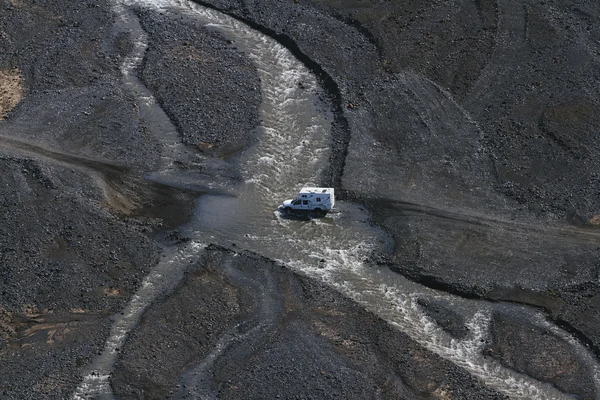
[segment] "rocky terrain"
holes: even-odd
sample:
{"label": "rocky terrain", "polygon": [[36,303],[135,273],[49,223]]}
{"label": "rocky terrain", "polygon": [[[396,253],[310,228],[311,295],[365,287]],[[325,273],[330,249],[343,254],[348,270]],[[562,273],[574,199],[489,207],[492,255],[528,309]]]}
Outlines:
{"label": "rocky terrain", "polygon": [[474,379],[448,362],[424,350],[405,335],[398,332],[351,302],[319,284],[293,274],[269,260],[250,254],[238,255],[225,249],[214,247],[209,249],[201,266],[191,271],[175,293],[157,304],[145,316],[139,328],[125,347],[113,383],[119,398],[195,398],[201,393],[210,393],[224,399],[292,397],[295,393],[304,398],[394,398],[417,399],[428,395],[442,397],[450,393],[457,398],[489,399],[504,398],[494,392],[480,387]]}
{"label": "rocky terrain", "polygon": [[[200,4],[223,11],[280,42],[315,73],[328,94],[335,114],[330,162],[324,183],[334,185],[340,199],[361,204],[370,212],[372,224],[382,228],[395,241],[389,251],[372,257],[374,267],[388,268],[420,284],[459,296],[507,305],[507,311],[494,313],[483,355],[577,399],[598,399],[591,371],[562,336],[549,328],[541,328],[510,308],[513,303],[540,310],[548,321],[600,358],[600,145],[600,117],[595,112],[600,102],[600,10],[592,0],[520,0],[388,1],[366,0],[202,0]],[[199,193],[143,179],[160,166],[161,143],[150,131],[131,91],[123,83],[122,65],[135,47],[131,36],[119,29],[111,1],[0,0],[0,370],[0,398],[69,398],[108,337],[113,315],[120,313],[166,248],[182,239],[174,229],[188,221]],[[200,261],[190,266],[178,288],[154,301],[120,351],[110,385],[119,398],[194,398],[204,392],[219,398],[323,398],[482,399],[505,398],[462,368],[438,356],[329,287],[299,275],[256,253],[209,245]],[[258,141],[260,81],[252,62],[235,44],[184,14],[156,12],[136,5],[131,11],[148,35],[148,49],[136,73],[171,120],[188,152],[226,161],[235,170],[235,156]],[[463,318],[447,303],[423,300],[418,306],[447,333],[460,340],[470,333]]]}

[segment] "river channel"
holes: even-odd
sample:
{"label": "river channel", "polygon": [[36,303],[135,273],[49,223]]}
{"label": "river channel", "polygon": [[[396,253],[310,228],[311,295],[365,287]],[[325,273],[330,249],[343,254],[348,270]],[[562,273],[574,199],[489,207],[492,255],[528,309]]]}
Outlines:
{"label": "river channel", "polygon": [[[284,218],[276,210],[281,201],[293,197],[301,186],[319,186],[323,181],[330,157],[331,127],[334,117],[327,95],[314,74],[277,41],[224,14],[189,1],[130,1],[115,4],[115,11],[120,18],[117,29],[130,32],[137,45],[122,69],[124,83],[138,99],[140,110],[155,136],[161,140],[163,151],[161,168],[147,177],[178,187],[209,187],[222,194],[203,195],[198,199],[193,219],[179,229],[182,235],[192,239],[187,244],[174,248],[165,248],[162,260],[146,278],[140,289],[120,315],[115,316],[112,330],[103,352],[88,367],[88,373],[73,398],[113,398],[109,378],[120,348],[146,309],[160,294],[174,290],[191,263],[199,260],[206,245],[213,243],[241,250],[249,250],[278,261],[292,270],[327,284],[379,316],[429,350],[465,369],[490,387],[515,399],[566,399],[570,397],[551,386],[506,368],[481,354],[494,308],[502,308],[519,313],[540,326],[555,330],[569,342],[594,373],[595,386],[600,390],[600,373],[593,356],[567,334],[552,326],[537,311],[523,307],[469,300],[432,290],[407,280],[385,267],[371,265],[368,258],[375,252],[385,252],[393,244],[385,232],[369,224],[369,214],[359,205],[342,201],[336,201],[336,211],[323,218],[304,220]],[[194,158],[198,165],[211,161],[196,155],[186,154],[176,130],[150,93],[135,75],[134,70],[141,62],[147,46],[147,38],[130,7],[146,7],[160,12],[184,13],[230,40],[254,62],[261,81],[262,104],[260,110],[259,141],[236,158],[243,179],[233,185],[230,179],[178,173],[172,163],[182,154]],[[467,319],[469,336],[460,340],[451,337],[424,314],[417,302],[418,298],[442,301]]]}

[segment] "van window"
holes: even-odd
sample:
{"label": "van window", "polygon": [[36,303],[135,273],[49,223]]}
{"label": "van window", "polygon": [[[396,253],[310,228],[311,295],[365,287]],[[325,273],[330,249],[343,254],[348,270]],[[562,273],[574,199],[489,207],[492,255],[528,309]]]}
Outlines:
{"label": "van window", "polygon": [[303,200],[302,204],[303,202],[303,205],[308,205],[308,201],[307,200]]}
{"label": "van window", "polygon": [[321,198],[319,197],[317,197],[316,200],[317,202],[321,202]]}

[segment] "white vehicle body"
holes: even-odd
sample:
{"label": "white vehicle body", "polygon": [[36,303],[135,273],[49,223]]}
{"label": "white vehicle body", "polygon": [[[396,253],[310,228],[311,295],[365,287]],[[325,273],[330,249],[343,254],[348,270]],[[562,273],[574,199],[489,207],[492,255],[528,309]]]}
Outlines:
{"label": "white vehicle body", "polygon": [[304,187],[300,191],[296,199],[290,199],[283,202],[282,207],[284,212],[288,213],[300,211],[311,211],[321,214],[325,214],[333,208],[335,204],[334,188]]}

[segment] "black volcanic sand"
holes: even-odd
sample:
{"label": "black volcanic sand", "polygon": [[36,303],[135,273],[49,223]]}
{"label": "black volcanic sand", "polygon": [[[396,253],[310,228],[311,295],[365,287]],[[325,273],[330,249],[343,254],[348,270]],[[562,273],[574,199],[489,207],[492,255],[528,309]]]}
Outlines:
{"label": "black volcanic sand", "polygon": [[111,382],[117,397],[161,399],[173,394],[175,398],[196,398],[200,389],[223,399],[261,399],[282,397],[347,399],[385,398],[396,399],[449,398],[472,399],[500,399],[504,397],[486,388],[462,370],[425,350],[405,335],[328,287],[297,275],[265,258],[247,253],[237,253],[212,245],[207,251],[200,265],[191,270],[173,294],[157,302],[147,310],[141,323],[124,346]]}
{"label": "black volcanic sand", "polygon": [[373,214],[373,221],[388,231],[397,242],[390,260],[392,269],[422,283],[466,296],[523,303],[543,308],[556,321],[600,354],[600,304],[597,279],[600,268],[600,165],[600,119],[596,110],[600,103],[599,10],[595,1],[530,1],[496,0],[445,2],[416,1],[394,2],[320,0],[260,1],[210,0],[205,2],[259,26],[286,43],[293,42],[295,51],[322,68],[321,77],[339,92],[343,116],[349,125],[349,145],[344,147],[344,140],[336,141],[336,153],[347,151],[339,191],[350,199],[364,203]]}

